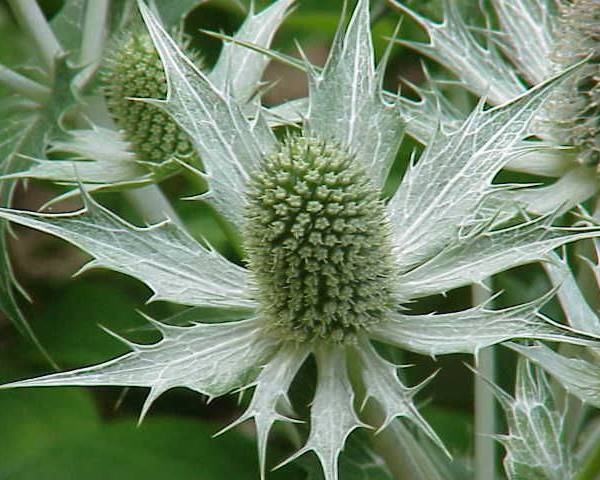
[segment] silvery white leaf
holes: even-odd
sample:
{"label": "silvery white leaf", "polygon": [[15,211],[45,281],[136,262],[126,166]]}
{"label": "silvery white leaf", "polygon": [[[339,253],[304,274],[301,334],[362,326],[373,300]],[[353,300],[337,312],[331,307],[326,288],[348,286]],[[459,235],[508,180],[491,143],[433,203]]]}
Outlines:
{"label": "silvery white leaf", "polygon": [[556,409],[548,380],[541,370],[531,366],[528,362],[521,358],[517,367],[516,390],[514,398],[491,382],[487,382],[501,405],[506,415],[509,433],[497,437],[506,449],[507,454],[504,460],[504,466],[509,480],[564,480],[574,478],[575,473],[572,462],[572,455],[568,452],[564,432],[564,418]]}
{"label": "silvery white leaf", "polygon": [[15,178],[33,178],[60,182],[92,184],[109,184],[150,181],[150,177],[138,162],[134,153],[129,150],[127,142],[123,140],[118,132],[98,127],[87,130],[70,130],[71,139],[54,142],[51,146],[50,151],[73,155],[69,160],[30,158],[30,165],[26,170],[0,177],[0,179]]}
{"label": "silvery white leaf", "polygon": [[307,97],[292,100],[276,106],[264,110],[264,115],[270,127],[274,127],[298,124],[302,123],[306,117],[309,106],[309,101]]}
{"label": "silvery white leaf", "polygon": [[516,351],[534,363],[556,379],[569,393],[575,396],[584,402],[600,408],[600,371],[596,365],[582,359],[566,357],[554,351],[541,343],[531,346],[527,346],[511,343],[510,348]]}
{"label": "silvery white leaf", "polygon": [[593,339],[568,328],[552,322],[539,315],[539,310],[548,298],[543,298],[539,300],[501,310],[488,310],[484,304],[460,312],[419,315],[414,315],[392,312],[388,321],[382,322],[370,328],[369,333],[373,338],[420,354],[434,356],[443,354],[462,353],[477,354],[480,349],[485,347],[517,338],[540,339],[586,345],[594,345]]}
{"label": "silvery white leaf", "polygon": [[532,89],[517,99],[505,105],[484,111],[481,103],[458,130],[448,133],[438,130],[418,162],[408,169],[398,190],[387,206],[393,231],[393,247],[404,268],[408,268],[437,253],[446,246],[455,241],[462,224],[474,215],[483,199],[494,191],[491,182],[500,169],[523,150],[522,140],[531,133],[530,122],[556,87],[574,70],[570,69],[553,79]]}
{"label": "silvery white leaf", "polygon": [[326,65],[322,73],[311,70],[310,78],[309,112],[307,122],[309,131],[322,137],[334,139],[349,150],[367,170],[378,185],[383,185],[401,143],[404,126],[400,112],[396,105],[387,104],[384,100],[381,84],[385,66],[385,59],[376,71],[369,19],[369,6],[367,0],[359,0],[344,36],[340,27]]}
{"label": "silvery white leaf", "polygon": [[222,214],[236,226],[242,226],[246,184],[252,171],[257,167],[262,157],[274,148],[276,142],[273,136],[269,137],[269,141],[261,144],[253,133],[253,128],[234,99],[217,89],[208,79],[182,52],[160,25],[152,13],[140,0],[139,7],[150,34],[163,63],[168,83],[168,91],[167,100],[150,102],[164,109],[190,136],[206,168],[206,175],[210,188],[208,196]]}
{"label": "silvery white leaf", "polygon": [[263,334],[260,321],[255,319],[236,322],[199,324],[189,327],[182,327],[167,325],[152,321],[164,337],[157,343],[145,346],[124,341],[133,351],[105,363],[72,371],[57,373],[37,378],[15,382],[1,387],[6,388],[48,386],[130,386],[151,387],[150,392],[142,410],[142,418],[156,398],[166,391],[176,387],[185,387],[211,397],[221,396],[248,383],[257,372],[261,364],[272,354],[276,347],[271,339]]}
{"label": "silvery white leaf", "polygon": [[48,180],[60,183],[67,183],[74,184],[79,181],[86,185],[91,184],[101,184],[112,188],[123,185],[151,183],[152,177],[134,162],[129,163],[119,162],[111,162],[101,163],[97,161],[70,161],[38,159],[30,158],[32,164],[27,170],[1,177],[0,180],[14,178],[32,178],[40,180]]}
{"label": "silvery white leaf", "polygon": [[81,42],[83,35],[83,28],[86,4],[86,0],[66,0],[58,13],[51,19],[50,24],[53,32],[62,48],[68,51],[71,59],[77,58],[80,52]]}
{"label": "silvery white leaf", "polygon": [[425,380],[422,384],[415,387],[406,387],[398,377],[396,371],[398,367],[381,357],[376,351],[367,338],[361,338],[356,349],[362,361],[361,366],[361,371],[365,389],[365,403],[370,398],[374,399],[382,408],[384,416],[384,420],[378,428],[383,431],[396,417],[405,417],[409,419],[450,457],[443,443],[432,428],[420,414],[414,404],[413,397],[428,383],[429,379]]}
{"label": "silvery white leaf", "polygon": [[531,84],[538,84],[553,74],[555,70],[553,62],[551,61],[556,31],[556,2],[552,0],[493,0],[494,8],[497,14],[503,34],[498,42],[507,56]]}
{"label": "silvery white leaf", "polygon": [[306,346],[288,345],[282,347],[269,361],[262,369],[255,381],[247,387],[256,386],[250,404],[244,413],[234,422],[223,430],[227,430],[250,419],[254,419],[256,426],[261,479],[265,478],[267,442],[270,430],[276,421],[290,421],[290,419],[280,413],[277,407],[282,399],[287,399],[287,392],[294,378],[310,352]]}
{"label": "silvery white leaf", "polygon": [[547,186],[499,192],[496,196],[520,206],[522,210],[526,210],[537,215],[546,215],[554,212],[561,213],[566,213],[592,196],[599,190],[600,184],[595,169],[581,165],[573,169],[565,174],[555,182]]}
{"label": "silvery white leaf", "polygon": [[249,297],[249,279],[246,270],[231,263],[215,251],[204,247],[177,225],[169,222],[165,222],[145,228],[133,226],[95,202],[84,192],[85,208],[77,212],[62,214],[48,214],[4,209],[0,209],[1,218],[62,238],[84,250],[95,258],[85,268],[102,267],[125,273],[147,284],[154,292],[153,300],[165,300],[186,305],[253,308],[255,304]]}
{"label": "silvery white leaf", "polygon": [[[260,84],[264,71],[269,61],[269,58],[255,51],[233,43],[225,43],[218,60],[208,77],[215,87],[222,92],[229,88],[234,98],[242,105],[246,104],[255,93],[257,88]],[[240,29],[234,36],[235,40],[253,43],[262,47],[268,48],[277,30],[280,26],[294,0],[279,0],[258,14],[254,14],[252,5],[251,10]]]}
{"label": "silvery white leaf", "polygon": [[311,405],[311,425],[309,437],[305,445],[291,457],[286,460],[284,464],[293,460],[311,450],[315,452],[323,468],[325,480],[338,480],[338,457],[350,433],[357,428],[365,426],[358,418],[355,412],[353,404],[354,394],[348,375],[344,348],[338,345],[330,344],[323,344],[315,351],[318,369],[318,381],[315,396]]}
{"label": "silvery white leaf", "polygon": [[549,254],[548,261],[543,262],[543,266],[551,281],[553,286],[557,289],[557,297],[565,314],[568,323],[575,329],[591,333],[595,335],[600,335],[600,318],[590,306],[582,293],[572,272],[566,260],[561,259],[555,254]]}
{"label": "silvery white leaf", "polygon": [[433,257],[410,271],[399,275],[398,285],[396,289],[399,298],[411,299],[446,291],[462,286],[480,282],[494,274],[520,265],[543,260],[547,253],[560,246],[570,242],[600,236],[600,227],[559,227],[551,226],[555,215],[550,215],[513,226],[491,231],[484,227],[481,231],[471,232],[463,236],[459,235],[449,246]]}
{"label": "silvery white leaf", "polygon": [[[32,153],[38,153],[44,146],[44,137],[49,127],[43,117],[27,111],[18,112],[10,112],[6,102],[0,110],[3,120],[0,130],[0,174],[8,176],[24,168],[25,160],[19,153],[25,152]],[[27,297],[15,278],[10,258],[7,237],[9,230],[8,222],[0,221],[0,310],[17,328],[21,333],[30,338],[43,350],[36,338],[19,305],[15,292],[15,288]],[[5,206],[10,205],[15,185],[15,181],[3,180],[0,184],[0,205]]]}
{"label": "silvery white leaf", "polygon": [[523,141],[523,154],[509,160],[505,167],[508,170],[542,176],[553,177],[560,177],[572,169],[576,164],[576,153],[569,149],[554,145],[545,144],[541,146],[538,142]]}
{"label": "silvery white leaf", "polygon": [[448,132],[459,129],[465,119],[464,115],[453,105],[448,100],[441,90],[437,87],[433,81],[429,81],[426,87],[410,84],[411,89],[415,90],[420,97],[420,101],[415,101],[402,96],[398,96],[397,102],[403,118],[406,124],[406,132],[421,143],[427,145],[435,135],[438,129]]}
{"label": "silvery white leaf", "polygon": [[462,18],[456,3],[451,0],[444,0],[444,22],[436,23],[416,13],[397,0],[391,0],[392,4],[418,22],[428,33],[430,40],[429,44],[406,41],[397,42],[432,58],[456,74],[466,87],[480,97],[484,97],[494,104],[501,104],[511,100],[523,93],[524,88],[511,65],[507,63],[491,41],[486,48],[482,47]]}

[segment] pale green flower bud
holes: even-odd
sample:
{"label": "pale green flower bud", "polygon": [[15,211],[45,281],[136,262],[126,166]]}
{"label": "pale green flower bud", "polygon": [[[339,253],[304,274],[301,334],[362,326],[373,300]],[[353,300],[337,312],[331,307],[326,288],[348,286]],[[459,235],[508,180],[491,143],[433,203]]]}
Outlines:
{"label": "pale green flower bud", "polygon": [[552,117],[556,124],[556,130],[562,141],[580,149],[580,161],[585,164],[594,165],[600,164],[600,3],[596,0],[576,0],[577,1],[562,4],[560,15],[560,26],[554,54],[556,62],[565,67],[591,56],[590,62],[560,93],[560,98],[555,102]]}
{"label": "pale green flower bud", "polygon": [[[114,120],[140,160],[160,164],[175,158],[187,160],[192,159],[196,156],[190,137],[168,115],[157,106],[131,99],[138,98],[165,99],[167,93],[167,83],[162,64],[150,37],[146,31],[138,29],[120,39],[109,53],[101,72],[101,78],[108,108]],[[193,56],[196,64],[198,59]]]}
{"label": "pale green flower bud", "polygon": [[313,138],[289,137],[278,152],[266,157],[259,172],[255,174],[249,190],[249,204],[246,214],[246,245],[250,267],[256,278],[261,309],[270,324],[276,326],[288,337],[302,341],[317,338],[339,342],[350,340],[356,331],[381,321],[392,305],[391,285],[394,268],[389,241],[388,223],[378,192],[363,169],[359,167],[351,156],[335,144]]}

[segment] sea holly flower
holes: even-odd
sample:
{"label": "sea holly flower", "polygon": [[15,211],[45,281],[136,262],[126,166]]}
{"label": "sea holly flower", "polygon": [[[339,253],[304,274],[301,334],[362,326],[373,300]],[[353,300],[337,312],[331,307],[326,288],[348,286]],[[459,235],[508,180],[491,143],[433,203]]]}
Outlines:
{"label": "sea holly flower", "polygon": [[[187,134],[160,109],[149,103],[139,102],[140,98],[164,99],[167,89],[167,83],[159,57],[149,36],[134,15],[130,15],[122,27],[107,43],[105,59],[94,64],[94,74],[99,80],[100,87],[92,90],[82,101],[91,107],[84,110],[86,128],[69,130],[60,138],[53,140],[48,150],[60,158],[30,157],[31,164],[27,169],[17,171],[2,178],[34,178],[74,185],[81,181],[88,190],[132,188],[158,182],[183,169],[182,162],[199,168],[200,161]],[[255,115],[261,78],[268,63],[268,57],[233,44],[224,45],[218,61],[207,74],[216,85],[223,86],[227,83],[234,97],[245,106],[248,115]],[[234,38],[267,48],[294,0],[279,0],[260,13],[255,13],[253,7]],[[198,1],[176,7],[160,2],[153,4],[159,18],[170,20],[166,27],[177,32],[178,43],[200,68],[201,62],[199,53],[187,48],[180,26],[182,16],[202,1]]]}
{"label": "sea holly flower", "polygon": [[[167,91],[167,84],[161,61],[147,32],[142,28],[135,29],[121,36],[108,51],[99,72],[102,82],[102,88],[108,109],[122,136],[129,144],[123,155],[136,157],[138,163],[147,166],[153,174],[155,181],[178,171],[181,162],[191,163],[199,168],[200,164],[188,135],[163,111],[152,105],[131,100],[137,98],[165,98]],[[201,57],[193,50],[189,50],[182,40],[181,47],[188,57],[193,59],[196,66],[202,68]]]}
{"label": "sea holly flower", "polygon": [[192,326],[176,326],[149,319],[162,334],[162,341],[147,346],[126,342],[131,352],[99,365],[14,383],[6,387],[74,385],[148,386],[151,390],[142,410],[142,418],[159,395],[173,387],[186,387],[212,398],[243,389],[254,389],[250,405],[236,423],[251,419],[256,423],[261,473],[265,471],[267,438],[275,421],[290,421],[279,409],[295,376],[310,354],[317,360],[317,385],[310,411],[310,431],[306,443],[290,460],[312,450],[317,455],[327,480],[338,479],[337,460],[349,434],[365,425],[354,405],[354,388],[347,367],[348,355],[354,358],[366,392],[362,401],[377,401],[385,420],[375,428],[384,428],[397,417],[405,417],[441,446],[440,440],[415,408],[414,397],[426,383],[412,387],[402,384],[393,365],[378,352],[377,341],[429,356],[461,352],[476,354],[481,348],[512,339],[535,339],[593,345],[593,337],[544,319],[538,311],[550,296],[502,310],[491,310],[484,305],[453,313],[414,314],[409,308],[410,301],[473,283],[516,265],[543,260],[549,252],[565,243],[600,235],[597,226],[554,228],[550,216],[500,229],[478,209],[496,189],[490,183],[499,170],[519,152],[522,140],[531,134],[531,122],[552,93],[574,70],[562,74],[503,106],[488,110],[478,107],[457,131],[437,133],[418,162],[412,164],[391,200],[383,201],[381,191],[400,145],[404,124],[397,104],[387,102],[381,87],[386,61],[375,67],[367,0],[359,0],[347,28],[340,27],[323,72],[310,68],[309,109],[301,129],[278,140],[259,109],[250,120],[243,105],[232,93],[231,81],[218,85],[189,60],[141,0],[138,6],[162,61],[169,86],[166,100],[145,100],[164,109],[190,137],[203,162],[210,191],[206,197],[244,235],[245,266],[236,265],[191,237],[178,225],[169,221],[143,228],[133,226],[99,205],[84,191],[85,209],[74,213],[50,214],[1,209],[1,218],[61,237],[90,253],[94,259],[88,266],[110,268],[145,282],[155,292],[152,298],[186,305],[238,310],[243,319],[224,323],[202,323],[211,319],[198,317]]}
{"label": "sea holly flower", "polygon": [[[12,10],[33,41],[38,59],[29,59],[28,66],[35,65],[35,80],[19,72],[0,66],[0,81],[14,93],[1,107],[6,120],[0,134],[0,201],[3,206],[8,206],[16,180],[26,178],[49,180],[69,185],[83,183],[89,190],[130,188],[152,183],[182,168],[179,162],[194,156],[184,133],[168,117],[153,106],[136,102],[125,97],[148,96],[164,98],[166,83],[159,58],[146,32],[140,28],[139,33],[147,37],[139,42],[136,57],[126,43],[130,36],[122,32],[140,19],[133,18],[134,4],[130,1],[123,2],[67,0],[51,21],[47,22],[35,1],[23,2],[16,0],[10,3]],[[250,114],[256,106],[254,95],[268,61],[264,56],[232,44],[224,46],[217,63],[210,73],[211,80],[222,87],[227,81],[238,99],[247,105]],[[280,0],[257,15],[252,11],[234,38],[268,46],[293,0]],[[18,305],[14,288],[16,283],[7,254],[5,222],[0,222],[0,308],[22,332],[36,340]],[[112,45],[113,60],[121,54],[120,61],[141,61],[154,66],[154,79],[147,79],[140,88],[123,90],[121,98],[117,98],[117,85],[107,85],[111,79],[122,83],[100,61],[105,44]],[[181,32],[182,19],[203,0],[180,2],[154,2],[153,6],[167,28]],[[157,123],[161,124],[161,147],[168,145],[184,155],[174,158],[166,151],[163,161],[158,162],[155,154],[140,158],[141,148],[136,151],[135,139],[143,136],[146,141],[154,135]],[[141,115],[156,120],[143,135],[135,130],[145,126],[140,118],[129,117],[128,121],[114,122],[107,113],[107,104],[115,109],[120,100],[120,111],[141,111]],[[98,79],[104,75],[104,88],[97,88]],[[134,66],[121,64],[121,68],[134,70]],[[128,131],[133,139],[123,135],[122,130]],[[155,212],[153,219],[160,218],[161,212]],[[65,153],[69,159],[56,158]],[[177,138],[167,142],[167,135]],[[244,75],[235,69],[243,67]],[[103,91],[109,92],[106,100]],[[67,196],[78,192],[73,190]]]}
{"label": "sea holly flower", "polygon": [[[600,5],[596,0],[492,0],[491,7],[484,7],[483,13],[489,18],[494,12],[499,24],[499,30],[470,28],[460,14],[456,2],[446,1],[443,22],[437,23],[415,12],[397,0],[390,0],[393,5],[416,20],[429,34],[429,43],[399,41],[443,65],[459,79],[457,83],[492,105],[499,105],[519,96],[529,87],[540,83],[565,67],[588,58],[589,63],[559,89],[538,115],[533,133],[542,141],[525,141],[523,155],[506,164],[506,169],[557,178],[556,182],[544,187],[502,194],[520,203],[533,213],[544,214],[560,208],[565,211],[593,196],[599,190],[600,134],[600,43],[599,39]],[[401,98],[410,134],[426,143],[436,125],[449,129],[459,126],[462,114],[446,101],[440,101],[441,93],[433,80],[428,88],[417,88],[422,97],[420,103]],[[480,42],[477,35],[485,37],[485,45]]]}
{"label": "sea holly flower", "polygon": [[496,436],[508,452],[503,462],[508,480],[525,480],[544,479],[553,480],[574,479],[577,470],[573,463],[573,454],[568,447],[565,432],[565,415],[557,410],[555,396],[543,371],[533,366],[521,357],[518,364],[514,397],[507,393],[494,383],[486,380],[505,413],[508,427],[508,434]]}

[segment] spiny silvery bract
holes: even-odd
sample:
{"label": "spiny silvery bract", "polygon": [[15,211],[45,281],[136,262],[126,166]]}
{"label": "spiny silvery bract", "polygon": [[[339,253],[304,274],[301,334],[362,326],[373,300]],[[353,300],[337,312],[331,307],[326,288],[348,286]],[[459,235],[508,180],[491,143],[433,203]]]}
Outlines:
{"label": "spiny silvery bract", "polygon": [[[455,74],[464,87],[493,105],[498,105],[520,96],[528,86],[539,84],[567,66],[589,58],[588,64],[556,91],[553,100],[539,113],[533,132],[541,141],[523,142],[523,155],[506,164],[506,169],[557,178],[557,182],[545,187],[508,193],[500,196],[521,202],[526,209],[538,214],[544,214],[560,208],[566,211],[594,195],[600,188],[598,171],[600,127],[599,92],[600,64],[598,60],[600,41],[598,34],[600,22],[600,2],[595,0],[493,0],[482,7],[488,21],[494,13],[499,25],[499,32],[489,25],[487,29],[471,29],[462,18],[457,2],[444,0],[444,21],[436,23],[410,9],[398,0],[390,0],[396,7],[411,16],[426,29],[430,39],[429,43],[400,42],[434,59]],[[424,142],[433,134],[433,128],[440,122],[443,128],[455,129],[463,115],[447,101],[440,101],[441,93],[433,80],[430,89],[420,89],[421,102],[402,100],[405,115],[413,120],[408,123],[409,133]],[[485,39],[485,44],[479,41],[481,34]]]}
{"label": "spiny silvery bract", "polygon": [[[148,98],[161,99],[167,96],[167,84],[161,61],[147,32],[141,27],[122,35],[109,49],[99,73],[102,81],[102,88],[110,114],[139,159],[145,159],[149,162],[156,164],[178,160],[197,164],[197,157],[189,137],[165,112],[150,104],[132,100],[136,98]],[[198,68],[203,68],[195,51],[186,51],[187,55],[194,59]]]}
{"label": "spiny silvery bract", "polygon": [[[4,178],[34,178],[70,184],[82,183],[90,190],[130,188],[157,182],[182,169],[181,162],[198,167],[198,161],[188,134],[181,130],[165,113],[146,99],[161,100],[165,98],[167,87],[162,65],[150,38],[137,17],[130,15],[122,27],[127,32],[119,31],[107,40],[106,59],[94,64],[100,87],[83,99],[82,103],[89,106],[82,122],[87,128],[71,129],[52,141],[49,149],[57,158],[50,160],[41,155],[31,156],[31,165]],[[258,106],[255,98],[261,77],[268,63],[268,57],[234,44],[227,44],[223,48],[215,65],[207,74],[213,83],[221,88],[228,87],[250,116]],[[244,22],[234,37],[236,41],[250,42],[262,47],[267,47],[284,19],[293,0],[280,0],[257,14],[251,8]],[[198,0],[175,7],[167,3],[155,2],[150,3],[163,20],[171,19],[165,27],[181,32],[181,25],[172,18],[174,11],[190,9],[202,1]],[[196,64],[200,64],[198,53],[192,51],[191,56]],[[178,33],[178,43],[184,45],[183,34]],[[93,106],[103,106],[109,113]]]}
{"label": "spiny silvery bract", "polygon": [[[523,345],[511,344],[511,348],[524,356],[557,379],[566,390],[586,404],[600,408],[600,373],[595,363],[600,357],[600,351],[597,347],[587,349],[588,357],[566,356],[549,348],[539,342],[531,345]],[[557,297],[563,310],[568,324],[575,329],[596,334],[600,333],[600,316],[590,305],[568,265],[567,261],[552,253],[544,264],[544,268],[557,292]],[[591,287],[595,292],[600,286],[600,264],[589,261],[590,266],[593,270],[595,283]],[[594,242],[596,258],[600,259],[600,245]]]}
{"label": "spiny silvery bract", "polygon": [[287,461],[313,450],[319,458],[327,480],[337,480],[337,459],[350,432],[365,426],[354,406],[354,389],[347,367],[348,356],[353,358],[365,392],[363,403],[374,398],[383,413],[382,429],[399,416],[408,418],[437,443],[442,444],[414,406],[414,397],[423,386],[406,387],[397,376],[397,367],[381,356],[372,340],[432,356],[459,352],[476,354],[481,348],[511,339],[521,338],[589,344],[588,336],[546,320],[538,311],[548,297],[495,312],[484,305],[453,313],[412,314],[406,307],[412,300],[478,282],[502,270],[542,259],[557,246],[580,239],[600,236],[600,227],[553,228],[552,216],[493,230],[494,221],[480,212],[481,203],[496,190],[490,183],[499,170],[519,152],[522,140],[531,134],[530,122],[569,71],[500,107],[488,110],[477,108],[457,131],[437,133],[418,162],[411,165],[395,195],[384,204],[380,193],[398,151],[404,127],[398,105],[386,103],[381,86],[386,60],[376,69],[370,29],[368,0],[359,0],[347,28],[340,28],[323,72],[308,67],[310,84],[309,107],[302,129],[278,141],[258,109],[250,121],[241,103],[232,94],[231,81],[218,85],[187,59],[153,14],[140,0],[139,8],[165,68],[169,86],[167,100],[157,101],[189,135],[202,159],[210,189],[207,199],[243,233],[247,267],[238,266],[192,238],[176,223],[166,222],[142,229],[129,224],[93,201],[84,191],[85,209],[75,213],[47,214],[1,209],[2,218],[61,237],[86,250],[95,258],[88,266],[110,268],[142,280],[155,292],[153,298],[188,305],[242,310],[247,318],[237,321],[176,326],[151,320],[164,337],[157,344],[139,345],[126,341],[132,352],[100,365],[14,383],[10,387],[66,385],[109,385],[150,387],[150,393],[142,409],[142,418],[159,395],[173,387],[187,387],[211,398],[242,389],[254,389],[248,409],[234,424],[253,418],[256,424],[261,472],[265,471],[267,438],[275,421],[289,421],[279,409],[295,376],[309,355],[316,357],[317,389],[311,405],[310,433],[304,446]]}
{"label": "spiny silvery bract", "polygon": [[558,411],[555,405],[556,401],[548,380],[542,371],[534,367],[527,361],[521,358],[517,367],[515,393],[514,398],[492,382],[486,380],[505,413],[509,434],[496,436],[508,452],[503,462],[508,480],[536,479],[557,480],[575,479],[576,468],[573,463],[573,456],[568,447],[565,432],[565,416]]}

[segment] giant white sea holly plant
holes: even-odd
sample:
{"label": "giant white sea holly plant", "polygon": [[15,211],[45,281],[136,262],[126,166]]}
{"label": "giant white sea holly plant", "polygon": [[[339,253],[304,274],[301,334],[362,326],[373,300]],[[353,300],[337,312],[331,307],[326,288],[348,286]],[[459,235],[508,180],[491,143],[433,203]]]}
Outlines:
{"label": "giant white sea holly plant", "polygon": [[425,383],[409,388],[398,379],[395,366],[379,354],[377,341],[430,356],[460,352],[475,354],[483,347],[513,339],[532,339],[592,345],[596,338],[540,316],[539,309],[551,295],[503,310],[490,310],[484,305],[453,313],[412,314],[409,309],[410,301],[482,280],[502,270],[544,259],[548,252],[568,242],[600,236],[599,226],[554,227],[552,215],[502,228],[480,206],[498,189],[490,183],[500,169],[521,152],[522,140],[531,134],[530,123],[553,92],[571,77],[573,68],[502,106],[485,111],[480,105],[454,132],[437,131],[418,162],[413,162],[393,197],[384,202],[381,191],[398,150],[405,127],[398,104],[387,102],[381,87],[386,61],[375,67],[367,0],[359,0],[347,28],[340,27],[323,72],[308,67],[310,84],[309,108],[300,131],[292,130],[278,141],[259,110],[251,120],[232,93],[230,81],[217,85],[183,54],[150,9],[140,0],[139,9],[162,61],[168,82],[167,100],[143,100],[164,109],[189,135],[206,171],[197,171],[211,186],[206,198],[241,232],[246,254],[244,267],[232,263],[214,250],[190,237],[178,224],[168,221],[148,227],[134,227],[95,202],[84,190],[85,209],[74,213],[50,214],[0,209],[1,218],[64,238],[94,256],[87,268],[102,267],[125,273],[146,283],[154,292],[153,300],[244,311],[246,319],[219,324],[199,316],[191,327],[150,320],[164,337],[157,344],[141,345],[125,341],[132,351],[100,365],[9,384],[4,388],[70,385],[148,386],[151,391],[142,409],[142,418],[159,395],[173,387],[187,387],[211,398],[242,389],[254,389],[249,407],[234,424],[253,418],[256,424],[261,472],[265,474],[267,437],[275,421],[290,421],[280,410],[291,383],[308,356],[315,356],[318,374],[307,442],[290,460],[312,450],[318,456],[327,480],[338,479],[337,459],[350,432],[365,425],[354,405],[354,387],[347,370],[348,357],[354,358],[367,399],[377,403],[383,414],[382,429],[397,417],[407,418],[443,448],[442,443],[414,406],[414,397]]}

